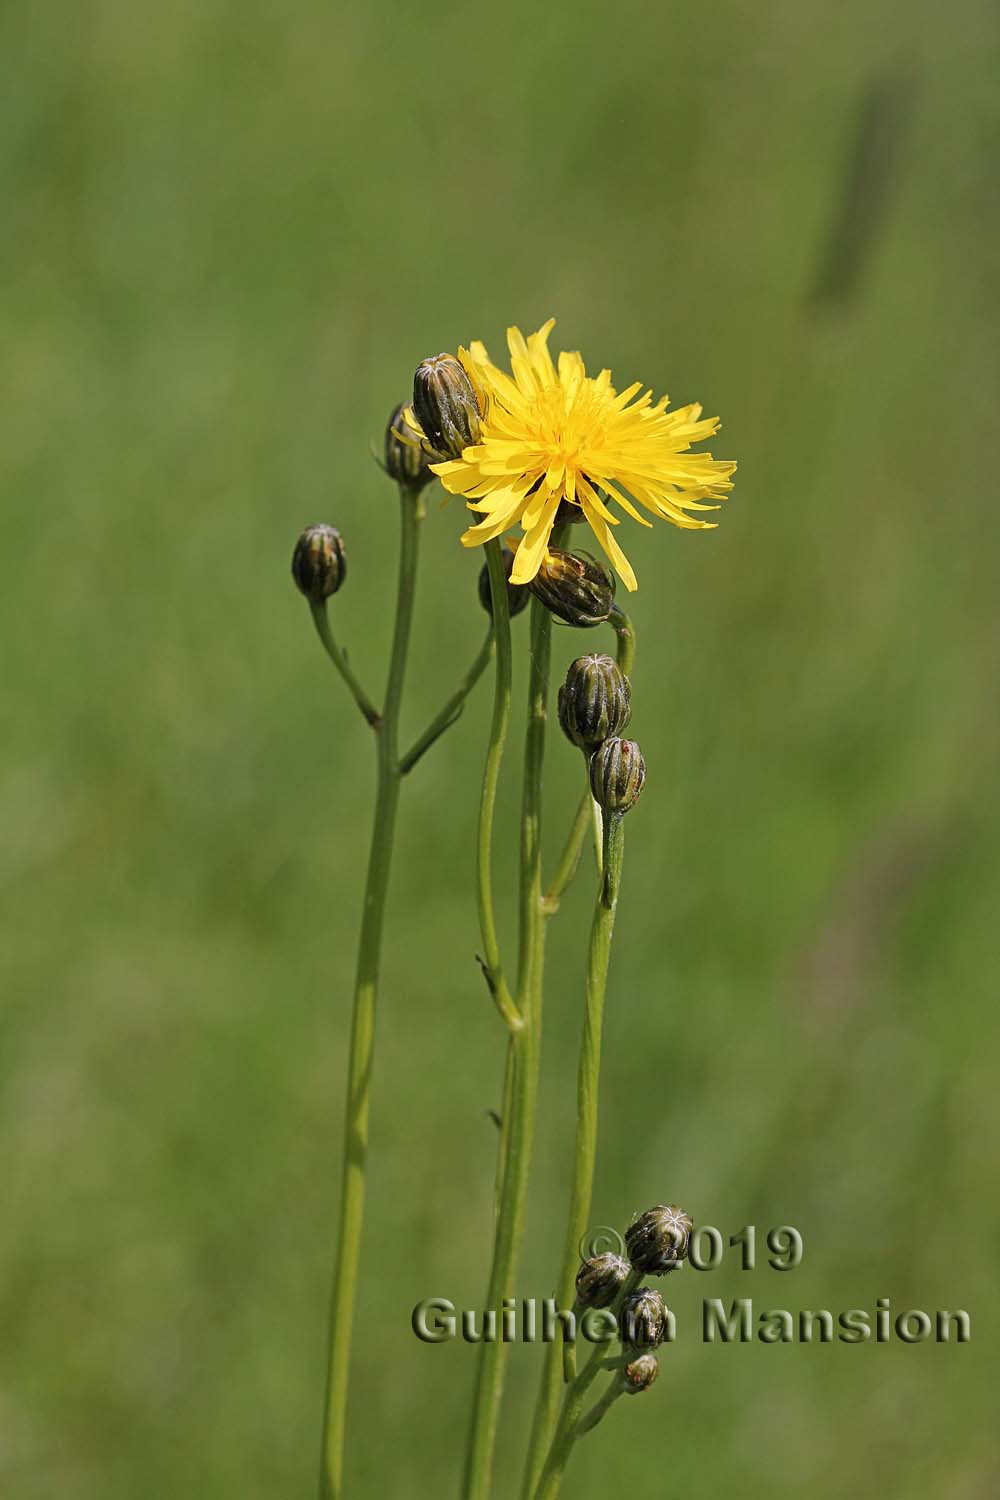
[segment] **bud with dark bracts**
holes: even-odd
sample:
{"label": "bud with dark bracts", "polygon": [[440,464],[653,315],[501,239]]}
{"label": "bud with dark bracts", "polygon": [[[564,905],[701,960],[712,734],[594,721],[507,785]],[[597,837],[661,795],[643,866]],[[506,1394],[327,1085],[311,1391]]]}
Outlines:
{"label": "bud with dark bracts", "polygon": [[342,536],[333,526],[322,524],[309,527],[301,534],[294,549],[292,561],[292,576],[300,592],[314,604],[319,604],[337,592],[344,582],[346,574],[346,557]]}
{"label": "bud with dark bracts", "polygon": [[607,655],[596,654],[577,658],[569,667],[565,681],[558,692],[558,713],[561,726],[569,739],[588,754],[609,738],[620,734],[628,725],[631,714],[631,691],[629,682],[613,658]]}
{"label": "bud with dark bracts", "polygon": [[[529,587],[522,585],[513,585],[509,581],[515,558],[512,551],[505,547],[501,553],[505,575],[508,581],[507,586],[508,612],[511,618],[521,612],[530,601]],[[488,564],[484,563],[479,573],[478,584],[479,601],[492,619],[492,595]]]}
{"label": "bud with dark bracts", "polygon": [[481,415],[473,386],[462,364],[452,355],[444,353],[423,360],[417,368],[414,378],[412,409],[431,450],[442,459],[458,459],[465,448],[476,443],[479,437]]}

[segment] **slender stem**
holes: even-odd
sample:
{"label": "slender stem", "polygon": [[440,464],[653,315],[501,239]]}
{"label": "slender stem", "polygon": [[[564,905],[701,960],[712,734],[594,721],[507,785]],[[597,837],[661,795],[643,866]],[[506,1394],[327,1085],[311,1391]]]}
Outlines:
{"label": "slender stem", "polygon": [[601,1346],[597,1345],[581,1371],[567,1388],[551,1445],[540,1472],[526,1493],[533,1500],[552,1500],[558,1493],[566,1466],[580,1429],[578,1424],[587,1392],[596,1377],[604,1367]]}
{"label": "slender stem", "polygon": [[[477,838],[476,877],[478,914],[483,951],[482,966],[488,985],[500,1012],[511,1031],[520,1029],[521,1021],[503,973],[493,903],[492,876],[492,851],[495,808],[500,767],[509,725],[512,677],[512,653],[507,582],[500,541],[486,543],[485,550],[491,586],[492,620],[496,643],[496,664],[493,711],[483,777]],[[508,1122],[505,1117],[502,1123],[502,1146],[505,1151]]]}
{"label": "slender stem", "polygon": [[[572,1304],[580,1255],[579,1245],[589,1222],[597,1147],[599,1086],[604,1004],[623,859],[623,818],[611,816],[605,820],[605,860],[593,914],[588,951],[584,1017],[578,1066],[576,1134],[572,1183],[561,1266],[556,1291],[557,1306],[567,1307]],[[575,1363],[573,1346],[552,1341],[547,1348],[526,1465],[524,1495],[529,1495],[540,1471],[556,1425],[559,1397],[564,1377],[571,1378]]]}
{"label": "slender stem", "polygon": [[514,1080],[514,1049],[508,1047],[505,1062],[501,1112],[501,1122],[500,1137],[495,1185],[495,1222],[499,1216],[509,1151],[509,1134],[508,1123],[511,1117]]}
{"label": "slender stem", "polygon": [[334,639],[327,612],[327,600],[309,603],[317,632],[331,660],[348,687],[364,717],[373,728],[378,728],[381,716],[374,706],[349,665],[346,654]]}
{"label": "slender stem", "polygon": [[416,494],[401,486],[401,541],[395,626],[383,716],[376,726],[377,790],[357,963],[349,1054],[340,1214],[330,1310],[329,1349],[320,1486],[321,1500],[341,1500],[343,1459],[350,1352],[364,1205],[376,1001],[382,933],[400,783],[398,764],[398,722],[412,617],[418,546],[418,506]]}
{"label": "slender stem", "polygon": [[616,604],[612,609],[608,622],[615,630],[617,637],[616,659],[621,670],[627,677],[631,677],[634,664],[636,645],[636,636],[634,623],[629,615]]}
{"label": "slender stem", "polygon": [[[490,582],[492,614],[497,646],[493,712],[482,785],[477,843],[476,876],[479,921],[483,952],[481,963],[491,993],[508,1027],[500,1137],[495,1188],[495,1240],[488,1295],[490,1306],[501,1303],[510,1264],[510,1218],[504,1213],[512,1154],[517,1161],[521,1140],[519,1095],[524,1083],[523,1054],[524,1025],[503,975],[493,902],[492,883],[492,849],[495,808],[500,766],[509,724],[512,675],[512,654],[506,572],[499,540],[486,543],[485,551]],[[477,1373],[462,1493],[472,1494],[485,1457],[487,1474],[496,1421],[496,1405],[491,1405],[484,1362],[481,1356]]]}
{"label": "slender stem", "polygon": [[[530,1151],[530,1093],[532,1072],[529,1058],[534,1039],[525,1027],[509,1034],[506,1070],[509,1086],[505,1088],[508,1106],[502,1133],[498,1175],[498,1197],[493,1257],[485,1306],[499,1311],[504,1298],[512,1296],[516,1252],[523,1226],[523,1188]],[[481,1344],[473,1401],[473,1406],[462,1493],[470,1500],[484,1500],[489,1492],[506,1345],[499,1340]]]}
{"label": "slender stem", "polygon": [[[505,1152],[492,1265],[486,1305],[499,1311],[503,1298],[512,1295],[523,1225],[534,1134],[539,1069],[544,931],[541,878],[541,818],[542,780],[551,648],[551,615],[536,598],[531,604],[529,685],[521,817],[517,1010],[522,1025],[509,1036],[510,1100],[508,1119],[504,1120]],[[508,1345],[496,1340],[481,1345],[463,1487],[465,1500],[486,1500],[490,1492],[497,1423]],[[491,562],[491,579],[495,599],[498,591]],[[554,533],[552,545],[560,545]]]}
{"label": "slender stem", "polygon": [[609,1384],[604,1393],[591,1409],[579,1421],[575,1430],[575,1438],[578,1439],[598,1425],[612,1405],[624,1394],[624,1385],[618,1381]]}
{"label": "slender stem", "polygon": [[457,720],[463,711],[466,699],[490,662],[494,647],[494,635],[492,621],[485,639],[475,659],[458,687],[432,722],[410,749],[401,757],[399,765],[400,774],[405,775],[412,769],[427,751]]}
{"label": "slender stem", "polygon": [[541,942],[544,930],[541,877],[541,820],[542,780],[551,650],[551,616],[539,600],[533,598],[531,608],[530,667],[521,818],[521,856],[519,894],[518,996],[522,1009],[529,1009],[536,1001],[535,991],[540,975]]}
{"label": "slender stem", "polygon": [[[567,1462],[577,1438],[603,1416],[609,1402],[604,1396],[585,1418],[580,1417],[586,1393],[596,1376],[603,1370],[619,1371],[625,1361],[620,1347],[617,1356],[605,1357],[602,1344],[597,1344],[583,1369],[566,1388],[562,1407],[550,1447],[536,1479],[526,1474],[524,1494],[531,1500],[553,1500],[558,1493]],[[628,1297],[636,1290],[642,1279],[641,1274],[632,1269],[609,1310],[620,1325],[621,1311]],[[612,1390],[621,1390],[618,1381],[613,1381]]]}
{"label": "slender stem", "polygon": [[599,875],[603,875],[605,866],[604,847],[605,840],[604,831],[604,821],[602,811],[596,800],[592,798],[591,805],[592,823],[592,836],[596,869]]}
{"label": "slender stem", "polygon": [[571,883],[578,869],[587,830],[591,820],[592,799],[588,774],[586,787],[578,806],[574,821],[560,857],[558,865],[546,892],[544,906],[546,915],[553,915],[558,909],[561,898]]}

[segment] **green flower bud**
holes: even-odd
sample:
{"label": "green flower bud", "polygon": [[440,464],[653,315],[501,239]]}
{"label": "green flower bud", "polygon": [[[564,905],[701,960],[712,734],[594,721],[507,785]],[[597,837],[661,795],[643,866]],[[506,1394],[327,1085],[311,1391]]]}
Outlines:
{"label": "green flower bud", "polygon": [[430,470],[428,457],[422,448],[420,438],[409,426],[404,417],[405,405],[401,404],[393,411],[386,428],[384,442],[384,469],[391,478],[417,492],[436,478]]}
{"label": "green flower bud", "polygon": [[443,353],[422,361],[415,372],[413,390],[413,412],[422,429],[430,448],[444,459],[457,459],[464,449],[478,441],[480,430],[480,412],[474,389],[468,375],[458,359],[449,354]]}
{"label": "green flower bud", "polygon": [[625,1298],[619,1322],[620,1334],[623,1344],[628,1347],[652,1349],[662,1342],[666,1329],[666,1309],[659,1292],[652,1288],[642,1287]]}
{"label": "green flower bud", "polygon": [[333,526],[321,524],[309,527],[301,534],[294,549],[292,561],[292,576],[301,593],[314,603],[320,603],[338,591],[346,577],[346,556],[343,542],[339,532]]}
{"label": "green flower bud", "polygon": [[655,1355],[645,1354],[638,1357],[625,1366],[622,1372],[622,1380],[626,1394],[637,1394],[649,1388],[657,1378],[659,1371],[659,1363]]}
{"label": "green flower bud", "polygon": [[637,743],[619,738],[608,738],[593,754],[590,764],[590,779],[593,796],[605,813],[620,816],[625,814],[635,805],[642,791],[646,772],[644,759]]}
{"label": "green flower bud", "polygon": [[591,628],[608,620],[614,603],[616,583],[613,573],[600,562],[584,552],[571,553],[558,549],[549,549],[538,571],[528,586],[550,612],[568,624],[580,628]]}
{"label": "green flower bud", "polygon": [[576,1289],[577,1301],[582,1308],[605,1308],[612,1303],[628,1277],[631,1268],[628,1261],[615,1253],[605,1253],[588,1259],[582,1263],[576,1278]]}
{"label": "green flower bud", "polygon": [[598,654],[579,657],[569,667],[565,682],[558,692],[558,713],[561,727],[572,743],[587,751],[593,750],[610,737],[618,735],[629,723],[631,712],[630,684],[613,658],[607,655]]}
{"label": "green flower bud", "polygon": [[[509,616],[513,617],[524,609],[530,601],[530,594],[527,585],[511,585],[509,579],[514,563],[514,553],[506,547],[501,550],[505,573],[508,580],[507,591]],[[492,596],[488,564],[484,563],[479,574],[478,585],[479,598],[483,608],[492,618]]]}
{"label": "green flower bud", "polygon": [[674,1205],[658,1205],[637,1216],[626,1231],[625,1240],[633,1264],[642,1274],[661,1275],[674,1271],[686,1257],[693,1224],[690,1216]]}

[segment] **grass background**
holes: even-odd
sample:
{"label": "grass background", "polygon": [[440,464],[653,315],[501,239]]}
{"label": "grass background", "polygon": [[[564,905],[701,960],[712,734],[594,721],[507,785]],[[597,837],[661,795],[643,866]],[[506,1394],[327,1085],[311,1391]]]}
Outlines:
{"label": "grass background", "polygon": [[[2,948],[0,1484],[9,1497],[296,1497],[314,1491],[350,983],[372,786],[368,736],[324,663],[287,569],[302,524],[333,519],[347,536],[351,572],[335,616],[366,680],[381,676],[390,622],[396,503],[367,451],[422,355],[559,315],[555,342],[725,417],[715,453],[740,460],[737,487],[715,534],[630,531],[640,643],[633,722],[651,772],[633,818],[610,995],[596,1220],[610,1225],[663,1198],[726,1230],[793,1222],[807,1245],[796,1272],[685,1274],[670,1288],[680,1327],[655,1393],[617,1409],[571,1470],[569,1494],[977,1497],[1000,1479],[989,1370],[996,1273],[996,532],[990,435],[996,412],[996,13],[984,0],[904,3],[535,7],[280,5],[274,0],[98,1],[0,11],[3,237],[0,853]],[[455,1494],[475,1353],[414,1340],[409,1310],[432,1293],[477,1308],[485,1282],[501,1036],[475,968],[469,860],[488,699],[485,691],[406,787],[384,965],[372,1173],[348,1466],[353,1496]],[[581,883],[553,928],[539,1144],[521,1289],[546,1295],[562,1238],[587,892]],[[700,1300],[741,1295],[763,1307],[967,1307],[974,1321],[970,1346],[702,1346]],[[431,504],[406,717],[414,735],[450,689],[482,629],[458,508]],[[539,1352],[517,1349],[501,1433],[499,1495],[514,1494]],[[552,741],[550,836],[568,814],[578,774],[574,753]],[[509,861],[517,776],[511,757],[500,852]],[[583,642],[557,635],[558,670]]]}

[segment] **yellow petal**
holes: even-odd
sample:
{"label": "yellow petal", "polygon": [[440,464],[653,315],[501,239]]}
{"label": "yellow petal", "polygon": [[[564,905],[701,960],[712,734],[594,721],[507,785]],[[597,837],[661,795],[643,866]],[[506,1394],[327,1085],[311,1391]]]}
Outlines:
{"label": "yellow petal", "polygon": [[493,539],[507,529],[519,516],[523,502],[519,496],[505,509],[495,512],[479,523],[467,529],[461,536],[462,545],[472,547]]}
{"label": "yellow petal", "polygon": [[510,581],[516,584],[529,583],[536,575],[546,552],[559,502],[558,496],[549,498],[535,526],[526,533],[517,551]]}
{"label": "yellow petal", "polygon": [[585,497],[581,497],[585,515],[600,545],[612,562],[629,591],[635,591],[637,587],[637,580],[629,562],[604,519]]}
{"label": "yellow petal", "polygon": [[625,509],[627,513],[643,526],[651,528],[651,524],[622,493],[605,478],[601,484],[606,493]]}

